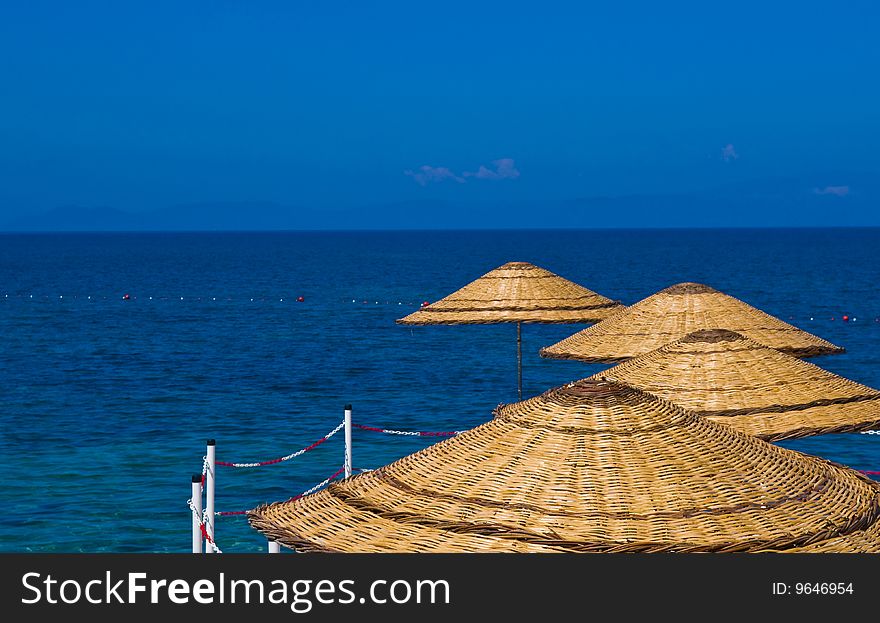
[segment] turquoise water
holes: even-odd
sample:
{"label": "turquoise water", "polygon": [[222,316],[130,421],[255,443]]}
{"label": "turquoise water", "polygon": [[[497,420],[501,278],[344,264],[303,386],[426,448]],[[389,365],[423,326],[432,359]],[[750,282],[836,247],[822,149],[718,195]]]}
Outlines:
{"label": "turquoise water", "polygon": [[[608,296],[631,303],[675,282],[700,280],[847,348],[847,354],[813,359],[816,364],[869,385],[880,386],[880,229],[852,230],[733,230],[474,232],[0,235],[0,458],[2,465],[0,551],[187,551],[190,544],[189,486],[192,473],[200,470],[205,438],[216,437],[218,460],[249,461],[276,458],[312,443],[341,421],[344,403],[353,403],[356,423],[401,429],[456,430],[486,422],[497,403],[516,400],[514,325],[406,328],[393,323],[425,300],[433,301],[508,260],[531,261]],[[217,510],[238,510],[297,494],[335,471],[343,463],[341,435],[294,461],[252,470],[218,469]],[[536,352],[583,326],[531,325],[524,327],[524,392],[529,395],[600,370],[603,366],[540,359]],[[864,469],[880,469],[880,435],[831,435],[783,444]],[[355,431],[354,464],[374,468],[435,441]],[[259,551],[265,544],[241,517],[218,518],[218,543],[225,551]]]}

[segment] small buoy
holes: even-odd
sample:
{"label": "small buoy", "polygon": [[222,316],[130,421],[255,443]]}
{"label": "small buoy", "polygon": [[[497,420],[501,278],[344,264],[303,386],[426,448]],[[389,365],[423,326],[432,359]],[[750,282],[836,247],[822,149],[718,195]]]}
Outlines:
{"label": "small buoy", "polygon": [[124,300],[126,301],[130,300],[130,295],[126,293],[126,294],[123,295],[122,300]]}
{"label": "small buoy", "polygon": [[297,297],[296,301],[299,302],[304,302],[304,296],[301,295]]}
{"label": "small buoy", "polygon": [[849,319],[848,315],[845,315],[841,317],[844,322],[848,322],[849,320]]}
{"label": "small buoy", "polygon": [[427,301],[423,301],[421,304],[421,307],[425,307],[431,304]]}

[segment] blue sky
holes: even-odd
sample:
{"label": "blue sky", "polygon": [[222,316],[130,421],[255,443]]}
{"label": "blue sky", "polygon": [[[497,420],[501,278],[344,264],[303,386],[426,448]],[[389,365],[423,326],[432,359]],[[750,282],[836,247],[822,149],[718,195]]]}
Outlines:
{"label": "blue sky", "polygon": [[[880,39],[876,35],[880,11],[873,2],[600,3],[228,2],[35,2],[2,4],[0,24],[0,216],[41,212],[61,205],[108,206],[132,212],[192,202],[260,200],[320,209],[428,200],[492,203],[643,194],[748,193],[783,179],[787,193],[802,192],[805,200],[827,202],[828,225],[843,211],[849,222],[880,225],[880,113]],[[745,220],[760,226],[772,204],[743,201]],[[603,215],[600,224],[616,224],[614,215]],[[637,213],[620,225],[638,224]]]}

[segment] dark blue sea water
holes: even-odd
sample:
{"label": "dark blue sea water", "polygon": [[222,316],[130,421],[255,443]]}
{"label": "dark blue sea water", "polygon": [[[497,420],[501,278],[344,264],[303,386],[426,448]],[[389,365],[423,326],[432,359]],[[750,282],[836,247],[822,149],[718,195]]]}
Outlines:
{"label": "dark blue sea water", "polygon": [[[631,303],[673,283],[689,280],[710,284],[845,347],[848,353],[812,361],[868,385],[880,386],[880,229],[854,230],[791,230],[352,233],[0,235],[0,551],[187,551],[190,545],[190,513],[186,506],[192,473],[200,470],[205,438],[216,437],[219,460],[244,461],[274,458],[311,443],[340,422],[344,403],[353,402],[357,423],[407,429],[447,430],[471,427],[489,419],[494,405],[516,399],[514,325],[407,328],[393,323],[424,300],[434,301],[507,260],[534,262],[601,293]],[[297,460],[254,470],[218,469],[218,510],[238,510],[297,494],[339,468],[343,455],[341,435]],[[539,359],[537,350],[583,327],[530,324],[524,328],[524,390],[529,395],[600,370],[601,366]],[[784,444],[862,469],[880,469],[880,436],[851,434],[819,437]],[[354,464],[374,468],[426,445],[430,440],[391,437],[355,431]],[[241,518],[217,519],[218,544],[227,551],[259,551],[266,544]]]}

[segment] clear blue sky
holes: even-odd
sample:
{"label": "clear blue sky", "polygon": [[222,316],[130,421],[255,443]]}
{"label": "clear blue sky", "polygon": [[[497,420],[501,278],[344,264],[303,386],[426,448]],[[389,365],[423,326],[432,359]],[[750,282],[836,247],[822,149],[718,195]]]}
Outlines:
{"label": "clear blue sky", "polygon": [[[0,15],[0,215],[42,211],[62,205],[107,206],[134,211],[191,202],[262,200],[321,208],[428,199],[489,202],[712,191],[769,187],[777,178],[811,201],[827,201],[829,207],[880,225],[880,36],[880,10],[875,2],[551,2],[241,2],[4,2]],[[742,207],[759,225],[767,204]]]}

